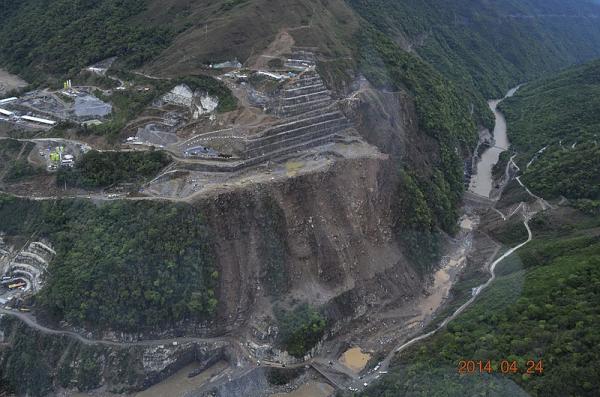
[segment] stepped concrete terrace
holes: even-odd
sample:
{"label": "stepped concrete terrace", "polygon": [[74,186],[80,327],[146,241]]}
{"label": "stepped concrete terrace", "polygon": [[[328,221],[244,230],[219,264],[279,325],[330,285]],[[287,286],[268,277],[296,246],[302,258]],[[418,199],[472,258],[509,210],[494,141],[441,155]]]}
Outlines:
{"label": "stepped concrete terrace", "polygon": [[[177,156],[177,163],[175,168],[207,172],[234,172],[279,158],[337,141],[343,140],[352,133],[352,125],[338,108],[318,73],[313,70],[307,70],[289,82],[282,91],[278,101],[279,106],[276,112],[282,119],[279,123],[266,127],[256,134],[248,135],[242,131],[233,128],[200,134],[171,147],[172,152]],[[224,155],[210,146],[218,141],[221,145],[225,141],[237,149],[233,155]],[[172,169],[168,169],[170,175],[176,176]],[[308,64],[313,60],[307,59]]]}
{"label": "stepped concrete terrace", "polygon": [[54,257],[56,253],[50,246],[42,242],[34,241],[28,245],[28,247],[19,252],[9,264],[6,274],[24,279],[27,283],[26,291],[37,292],[41,287],[43,282],[43,278],[47,270],[48,264]]}

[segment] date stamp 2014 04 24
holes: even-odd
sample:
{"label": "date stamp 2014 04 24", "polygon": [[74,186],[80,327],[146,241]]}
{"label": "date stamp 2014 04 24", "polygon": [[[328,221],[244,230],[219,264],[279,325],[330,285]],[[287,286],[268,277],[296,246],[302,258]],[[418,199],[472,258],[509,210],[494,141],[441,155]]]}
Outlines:
{"label": "date stamp 2014 04 24", "polygon": [[535,360],[527,360],[525,367],[520,366],[518,362],[514,360],[504,360],[506,359],[495,362],[491,360],[459,360],[457,371],[461,374],[481,374],[488,373],[517,374],[517,373],[533,375],[542,375],[544,371],[543,359]]}

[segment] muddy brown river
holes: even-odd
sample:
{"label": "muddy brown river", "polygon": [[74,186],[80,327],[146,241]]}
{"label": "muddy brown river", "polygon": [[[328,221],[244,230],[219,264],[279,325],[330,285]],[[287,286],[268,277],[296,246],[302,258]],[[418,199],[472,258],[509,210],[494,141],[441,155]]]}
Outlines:
{"label": "muddy brown river", "polygon": [[484,197],[489,197],[492,189],[492,169],[499,159],[500,154],[508,149],[510,145],[507,134],[507,127],[504,115],[498,110],[498,106],[502,100],[514,95],[518,89],[518,86],[508,91],[504,99],[490,100],[488,103],[495,116],[495,126],[493,132],[494,141],[494,146],[485,151],[482,155],[477,165],[477,171],[472,177],[469,189],[471,192]]}

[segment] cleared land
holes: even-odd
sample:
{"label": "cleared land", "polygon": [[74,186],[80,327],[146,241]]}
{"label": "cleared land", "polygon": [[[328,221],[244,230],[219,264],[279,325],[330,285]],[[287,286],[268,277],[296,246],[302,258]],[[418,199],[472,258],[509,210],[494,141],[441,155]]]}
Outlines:
{"label": "cleared land", "polygon": [[0,95],[3,95],[9,91],[18,88],[24,87],[28,84],[23,80],[17,76],[13,75],[2,69],[0,69]]}

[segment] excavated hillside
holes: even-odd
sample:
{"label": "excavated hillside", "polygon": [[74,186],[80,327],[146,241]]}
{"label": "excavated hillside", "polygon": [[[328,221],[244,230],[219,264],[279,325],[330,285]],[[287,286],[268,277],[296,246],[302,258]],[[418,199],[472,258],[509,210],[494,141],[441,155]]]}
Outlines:
{"label": "excavated hillside", "polygon": [[[391,299],[395,297],[412,295],[419,290],[419,279],[402,252],[392,231],[391,209],[394,198],[394,164],[383,156],[379,158],[337,161],[328,171],[304,175],[281,183],[262,185],[243,191],[234,191],[200,203],[209,217],[208,221],[215,236],[216,254],[221,274],[219,315],[227,322],[229,330],[234,330],[245,322],[253,323],[263,320],[260,315],[269,314],[271,303],[290,303],[295,300],[305,301],[317,306],[329,304],[331,300],[349,291],[354,291],[364,305],[367,298]],[[385,288],[371,288],[378,279],[387,280]],[[360,305],[352,307],[346,308],[346,312],[358,312]]]}
{"label": "excavated hillside", "polygon": [[[203,214],[218,275],[216,318],[207,323],[179,323],[165,329],[145,330],[143,334],[95,333],[95,338],[108,337],[118,343],[78,340],[72,334],[57,332],[58,336],[49,335],[47,330],[24,331],[22,324],[5,317],[0,323],[2,332],[0,361],[9,371],[7,376],[16,376],[14,369],[24,364],[20,357],[29,352],[36,340],[50,346],[36,366],[44,375],[43,391],[59,386],[84,390],[105,386],[112,390],[137,390],[148,387],[191,362],[202,362],[202,369],[224,359],[232,367],[248,368],[248,358],[257,357],[291,363],[298,361],[279,350],[275,305],[291,309],[301,302],[321,308],[328,318],[331,337],[352,338],[352,329],[344,325],[356,320],[362,322],[372,309],[387,306],[399,309],[409,306],[414,299],[422,295],[425,276],[406,257],[401,244],[403,236],[395,230],[395,212],[399,179],[397,162],[415,156],[407,144],[434,145],[433,139],[419,133],[412,101],[401,93],[382,93],[364,82],[353,96],[343,103],[343,111],[364,138],[392,155],[371,150],[365,155],[330,161],[327,166],[288,178],[258,183],[250,186],[229,188],[195,197],[190,205]],[[131,337],[142,338],[140,343],[127,345]],[[36,384],[35,378],[26,378],[25,384]],[[38,389],[24,389],[36,394]]]}
{"label": "excavated hillside", "polygon": [[[583,31],[575,29],[556,50],[553,45],[536,51],[535,62],[519,68],[523,54],[496,53],[471,68],[465,48],[493,39],[468,30],[478,13],[462,15],[471,3],[463,1],[451,16],[434,2],[402,1],[403,7],[391,7],[388,1],[369,2],[334,0],[255,1],[236,0],[214,1],[154,0],[81,2],[55,1],[46,14],[46,2],[26,0],[0,10],[0,18],[7,21],[0,30],[9,39],[0,45],[0,65],[38,84],[75,73],[104,58],[119,56],[113,69],[156,79],[207,74],[225,78],[210,65],[227,61],[243,64],[235,72],[290,72],[283,67],[298,48],[316,56],[317,84],[284,88],[282,109],[309,106],[303,114],[268,114],[265,105],[251,111],[273,124],[250,137],[240,159],[225,151],[222,158],[198,158],[198,153],[175,155],[176,177],[188,184],[186,172],[233,174],[247,165],[255,177],[230,185],[225,177],[210,189],[163,194],[160,188],[129,196],[34,200],[0,195],[0,212],[11,215],[0,227],[7,234],[1,264],[8,268],[32,238],[48,241],[58,255],[23,284],[44,275],[38,295],[18,302],[23,312],[0,307],[0,379],[18,394],[44,395],[57,388],[88,390],[103,387],[116,392],[144,389],[192,361],[202,362],[201,370],[224,358],[230,368],[218,385],[244,377],[261,366],[307,366],[303,356],[322,360],[330,367],[352,340],[369,341],[374,358],[424,326],[444,299],[421,308],[416,301],[425,295],[448,235],[458,233],[459,208],[478,127],[491,122],[484,95],[498,93],[518,79],[533,76],[548,53],[566,55],[549,70],[600,53],[595,47],[578,57],[568,57],[570,44],[589,31],[600,32],[586,17]],[[313,345],[295,355],[286,353],[280,337],[284,327],[276,312],[292,313],[305,302],[325,316],[304,329],[318,328]],[[493,8],[492,19],[526,24],[522,31],[544,36],[546,43],[571,27],[562,13],[557,23],[545,24],[537,1],[531,0],[523,12]],[[371,324],[373,312],[385,325]],[[497,85],[490,82],[498,71],[502,76]],[[337,108],[319,109],[320,100]],[[488,67],[501,58],[501,69]],[[483,73],[486,84],[473,83]],[[404,22],[402,28],[392,28],[396,20]],[[312,369],[324,373],[313,360]],[[303,161],[312,166],[295,168]]]}

